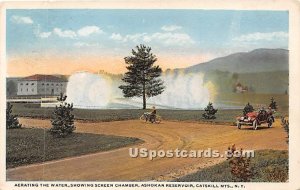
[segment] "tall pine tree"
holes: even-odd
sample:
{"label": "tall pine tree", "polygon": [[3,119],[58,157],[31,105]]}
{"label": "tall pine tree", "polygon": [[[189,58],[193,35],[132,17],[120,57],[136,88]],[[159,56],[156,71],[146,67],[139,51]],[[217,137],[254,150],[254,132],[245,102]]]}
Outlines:
{"label": "tall pine tree", "polygon": [[20,124],[18,120],[17,115],[13,115],[12,113],[12,109],[13,105],[8,102],[7,101],[6,114],[6,128],[9,129],[17,128],[21,128],[22,125]]}
{"label": "tall pine tree", "polygon": [[124,75],[122,79],[126,84],[118,87],[123,90],[124,97],[143,97],[143,109],[146,109],[146,98],[156,96],[162,93],[164,89],[163,81],[159,78],[163,70],[158,66],[153,65],[157,60],[156,56],[151,53],[151,47],[147,47],[141,44],[142,45],[136,46],[136,50],[132,49],[132,56],[128,56],[124,58],[127,65],[126,67],[128,71]]}
{"label": "tall pine tree", "polygon": [[67,96],[65,96],[61,93],[60,97],[57,98],[57,99],[60,103],[60,105],[56,107],[52,114],[51,125],[52,123],[52,128],[50,128],[50,132],[53,136],[60,137],[64,137],[71,133],[75,130],[74,121],[74,115],[72,114],[73,108],[73,104],[65,103]]}

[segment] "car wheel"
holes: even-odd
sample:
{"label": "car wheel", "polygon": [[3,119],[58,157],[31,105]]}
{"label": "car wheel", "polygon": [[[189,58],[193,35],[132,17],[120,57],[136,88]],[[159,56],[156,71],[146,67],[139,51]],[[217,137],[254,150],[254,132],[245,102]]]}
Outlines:
{"label": "car wheel", "polygon": [[241,125],[238,121],[237,123],[237,128],[240,129],[241,129]]}
{"label": "car wheel", "polygon": [[268,123],[268,128],[271,128],[273,123],[272,119],[270,119]]}
{"label": "car wheel", "polygon": [[253,122],[253,129],[256,130],[257,130],[258,126],[257,121],[255,119]]}

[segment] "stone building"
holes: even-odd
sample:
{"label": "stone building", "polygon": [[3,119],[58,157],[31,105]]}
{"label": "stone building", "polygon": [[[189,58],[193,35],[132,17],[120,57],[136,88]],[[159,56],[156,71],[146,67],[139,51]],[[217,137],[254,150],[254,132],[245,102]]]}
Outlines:
{"label": "stone building", "polygon": [[20,96],[56,96],[66,92],[67,80],[62,78],[51,75],[39,75],[37,74],[20,79],[17,83],[17,95]]}

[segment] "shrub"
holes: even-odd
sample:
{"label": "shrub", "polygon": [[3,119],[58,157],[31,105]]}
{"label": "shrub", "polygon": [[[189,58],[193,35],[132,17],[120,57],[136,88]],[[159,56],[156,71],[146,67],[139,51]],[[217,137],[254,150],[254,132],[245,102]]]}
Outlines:
{"label": "shrub", "polygon": [[269,105],[270,108],[274,110],[277,110],[277,104],[273,97],[271,99],[271,103]]}
{"label": "shrub", "polygon": [[245,115],[250,112],[253,112],[254,110],[253,106],[248,102],[244,108],[243,110],[243,114]]}
{"label": "shrub", "polygon": [[8,129],[21,128],[22,125],[20,124],[18,120],[17,115],[13,115],[12,113],[12,109],[13,105],[12,105],[8,102],[7,101],[6,114],[6,128]]}
{"label": "shrub", "polygon": [[56,107],[52,114],[51,125],[52,123],[52,129],[51,127],[50,132],[53,136],[58,137],[64,137],[70,134],[75,130],[74,121],[74,115],[72,114],[73,108],[73,104],[70,104],[65,102],[67,97],[62,94],[57,99],[60,103],[60,105]]}
{"label": "shrub", "polygon": [[285,142],[289,143],[289,121],[287,120],[283,117],[281,117],[281,125],[283,126],[285,131],[286,131],[287,135],[287,141]]}
{"label": "shrub", "polygon": [[231,173],[236,179],[236,181],[238,181],[246,182],[251,181],[250,180],[253,175],[252,168],[251,170],[250,163],[250,158],[245,156],[243,156],[242,149],[241,150],[239,156],[234,156],[229,162],[231,169]]}
{"label": "shrub", "polygon": [[205,109],[205,113],[202,114],[202,117],[205,119],[216,119],[215,114],[216,114],[218,110],[216,109],[214,109],[213,105],[210,101],[209,103]]}

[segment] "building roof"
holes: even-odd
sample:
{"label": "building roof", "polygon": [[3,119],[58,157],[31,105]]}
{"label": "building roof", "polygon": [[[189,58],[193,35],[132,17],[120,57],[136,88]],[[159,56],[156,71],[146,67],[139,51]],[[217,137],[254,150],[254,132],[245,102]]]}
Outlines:
{"label": "building roof", "polygon": [[242,87],[241,83],[237,83],[236,86],[237,87]]}
{"label": "building roof", "polygon": [[43,75],[38,74],[34,75],[22,78],[21,80],[25,80],[38,81],[42,81],[49,82],[47,81],[51,82],[49,81],[54,82],[67,82],[67,80],[63,78],[58,77],[51,75]]}

